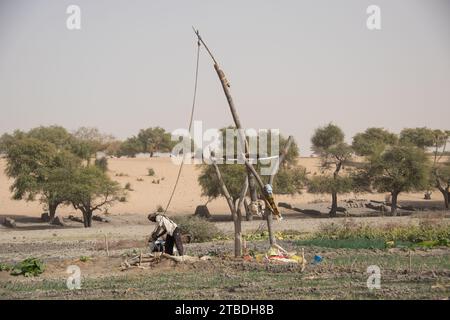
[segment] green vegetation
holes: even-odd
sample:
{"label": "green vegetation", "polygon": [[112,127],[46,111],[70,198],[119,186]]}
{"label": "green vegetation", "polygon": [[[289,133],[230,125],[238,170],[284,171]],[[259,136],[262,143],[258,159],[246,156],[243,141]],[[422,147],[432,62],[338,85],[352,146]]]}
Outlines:
{"label": "green vegetation", "polygon": [[69,204],[83,213],[85,227],[91,227],[92,211],[105,209],[119,198],[121,190],[117,183],[111,180],[107,174],[107,158],[96,159],[94,167],[89,164],[91,159],[98,151],[106,149],[109,142],[114,141],[112,137],[101,134],[94,128],[81,128],[73,134],[68,133],[64,128],[56,126],[34,128],[27,132],[16,131],[11,135],[2,135],[0,144],[6,155],[7,164],[5,172],[13,181],[11,188],[13,199],[32,201],[38,197],[45,207],[49,211],[50,221],[54,219],[57,209],[60,205]]}
{"label": "green vegetation", "polygon": [[73,152],[78,155],[82,159],[86,161],[89,166],[92,158],[96,158],[97,152],[105,151],[105,153],[112,144],[117,144],[117,140],[113,136],[100,133],[97,128],[87,127],[81,127],[72,134],[75,140],[74,147],[75,151]]}
{"label": "green vegetation", "polygon": [[13,266],[8,264],[2,263],[0,263],[0,272],[3,271],[10,271],[13,267]]}
{"label": "green vegetation", "polygon": [[108,170],[108,161],[106,157],[102,157],[100,158],[95,160],[95,161],[94,165],[104,172],[107,172]]}
{"label": "green vegetation", "polygon": [[101,210],[107,208],[115,202],[124,197],[123,191],[118,183],[110,179],[107,174],[97,167],[95,166],[90,166],[86,167],[82,167],[76,170],[70,182],[65,187],[65,191],[68,201],[72,204],[74,208],[81,211],[83,215],[84,227],[91,227],[93,212],[97,210]]}
{"label": "green vegetation", "polygon": [[43,273],[45,269],[45,267],[44,263],[40,260],[36,258],[28,258],[17,264],[12,267],[11,271],[11,275],[23,275],[26,277],[37,276]]}
{"label": "green vegetation", "polygon": [[[391,211],[394,216],[397,212],[397,205],[399,194],[412,191],[426,191],[429,196],[435,187],[442,193],[445,208],[449,208],[450,188],[450,164],[447,155],[446,145],[450,138],[450,131],[425,128],[406,128],[397,135],[381,128],[370,128],[355,135],[351,146],[345,143],[343,131],[333,123],[317,129],[312,138],[313,150],[322,160],[321,174],[308,177],[305,168],[297,165],[296,160],[299,154],[298,146],[293,143],[273,182],[274,194],[299,194],[307,185],[309,193],[331,193],[331,216],[336,215],[338,193],[366,191],[388,192],[392,195]],[[109,155],[124,155],[133,156],[139,152],[148,152],[152,156],[157,152],[169,151],[175,142],[171,141],[169,133],[159,127],[140,130],[138,135],[121,142],[108,135],[100,133],[98,129],[83,127],[72,133],[59,126],[41,126],[25,132],[17,130],[11,134],[3,134],[0,138],[0,151],[7,160],[6,173],[12,180],[11,190],[13,199],[31,201],[39,200],[52,219],[56,216],[58,208],[63,205],[72,205],[86,216],[85,226],[90,226],[89,217],[95,210],[106,209],[116,201],[127,201],[122,191],[107,175],[108,165],[106,157],[95,159],[100,151]],[[246,167],[241,164],[218,164],[232,198],[236,202],[246,175]],[[198,181],[202,189],[202,194],[210,198],[217,198],[222,194],[213,167],[209,165],[202,165]],[[257,155],[263,157],[271,153],[271,138],[269,134],[267,151]],[[286,145],[287,140],[280,135],[280,150]],[[153,168],[148,168],[147,176],[157,176]],[[165,179],[154,177],[153,184],[159,184]],[[352,162],[353,153],[362,157]],[[263,164],[258,162],[256,170],[262,169]],[[237,142],[237,136],[227,137]],[[131,190],[129,182],[124,189]],[[252,193],[252,199],[256,199],[258,195]],[[222,139],[226,139],[223,128]],[[127,176],[119,172],[116,176]]]}
{"label": "green vegetation", "polygon": [[[367,225],[350,223],[334,223],[322,225],[318,231],[312,234],[306,234],[293,230],[279,231],[275,233],[276,240],[282,240],[295,241],[296,245],[336,248],[363,249],[383,249],[393,247],[419,247],[428,248],[438,246],[450,246],[450,225],[423,221],[418,225],[401,226],[389,225],[382,227],[372,227]],[[270,237],[267,231],[243,234],[243,238],[247,241],[265,241]],[[217,235],[213,240],[230,240],[232,237],[225,235]]]}
{"label": "green vegetation", "polygon": [[[312,193],[329,193],[332,197],[332,203],[330,212],[330,216],[336,216],[337,210],[337,197],[338,193],[350,192],[353,188],[351,178],[339,176],[344,166],[351,158],[353,152],[351,147],[344,142],[344,132],[337,126],[331,123],[326,126],[317,129],[311,139],[313,152],[321,157],[322,169],[324,173],[322,176],[313,177],[309,180],[308,187],[308,191]],[[329,174],[324,171],[333,168],[332,174]]]}
{"label": "green vegetation", "polygon": [[[156,299],[249,299],[273,299],[274,291],[285,299],[360,299],[441,299],[449,296],[447,271],[450,267],[448,256],[427,254],[413,255],[411,266],[409,255],[396,253],[339,249],[340,254],[336,255],[336,250],[322,249],[323,262],[314,266],[307,265],[305,271],[301,273],[295,268],[278,265],[265,265],[220,260],[213,258],[216,262],[198,265],[194,268],[184,268],[182,273],[178,268],[164,269],[164,273],[154,270],[132,274],[122,273],[118,276],[94,277],[83,278],[82,290],[68,290],[64,279],[50,279],[30,281],[17,280],[13,282],[9,281],[2,283],[0,291],[4,297],[28,299]],[[382,285],[380,290],[367,290],[367,269],[368,265],[378,265],[382,270]],[[314,251],[307,249],[305,253],[308,261],[313,257]]]}
{"label": "green vegetation", "polygon": [[206,220],[197,217],[191,216],[184,217],[183,215],[179,217],[174,217],[173,219],[176,223],[180,229],[182,233],[190,235],[192,242],[207,242],[217,238],[221,236],[222,232],[217,228],[215,224]]}
{"label": "green vegetation", "polygon": [[429,179],[429,160],[423,150],[416,147],[410,146],[397,145],[390,148],[380,154],[370,158],[368,164],[365,166],[364,173],[372,183],[372,187],[379,192],[389,192],[391,195],[391,215],[397,215],[397,203],[398,195],[402,192],[406,192],[424,190],[427,188]]}
{"label": "green vegetation", "polygon": [[159,127],[152,127],[154,128],[142,129],[140,130],[137,136],[134,136],[129,138],[121,144],[118,153],[119,156],[124,156],[135,157],[136,154],[141,153],[149,153],[152,158],[155,152],[170,152],[174,146],[176,142],[171,141],[171,134],[167,132],[163,128]]}
{"label": "green vegetation", "polygon": [[362,133],[357,133],[353,138],[352,147],[356,154],[360,156],[367,156],[376,155],[382,153],[388,145],[393,145],[397,144],[398,140],[397,135],[393,134],[382,128],[368,128]]}
{"label": "green vegetation", "polygon": [[64,149],[59,150],[54,144],[29,137],[23,137],[19,135],[12,137],[6,151],[7,166],[5,171],[8,177],[12,178],[13,182],[10,188],[13,194],[13,199],[19,200],[24,199],[28,201],[33,201],[37,197],[47,207],[51,220],[55,217],[57,208],[67,200],[67,198],[63,191],[68,179],[80,164],[80,160],[75,155]]}
{"label": "green vegetation", "polygon": [[[340,244],[344,243],[358,247],[362,244],[372,244],[376,247],[380,247],[380,242],[384,243],[382,247],[399,246],[421,246],[425,247],[440,246],[450,246],[450,225],[442,224],[434,224],[425,221],[418,225],[402,226],[389,225],[382,228],[377,228],[366,225],[349,223],[337,224],[333,223],[326,225],[322,225],[319,231],[312,236],[308,241],[318,241],[318,243],[330,243],[333,247],[333,241],[345,240]],[[334,246],[338,246],[339,242],[337,242]]]}

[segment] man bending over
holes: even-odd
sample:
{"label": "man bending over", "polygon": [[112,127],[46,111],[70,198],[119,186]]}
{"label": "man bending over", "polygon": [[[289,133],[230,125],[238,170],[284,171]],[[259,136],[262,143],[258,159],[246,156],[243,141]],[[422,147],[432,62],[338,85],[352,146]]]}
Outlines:
{"label": "man bending over", "polygon": [[166,233],[165,249],[165,253],[173,255],[173,248],[175,243],[179,255],[181,256],[184,255],[184,251],[181,236],[180,230],[175,222],[163,215],[158,213],[152,213],[147,218],[152,222],[158,223],[155,229],[152,233],[149,241],[156,241],[160,237]]}

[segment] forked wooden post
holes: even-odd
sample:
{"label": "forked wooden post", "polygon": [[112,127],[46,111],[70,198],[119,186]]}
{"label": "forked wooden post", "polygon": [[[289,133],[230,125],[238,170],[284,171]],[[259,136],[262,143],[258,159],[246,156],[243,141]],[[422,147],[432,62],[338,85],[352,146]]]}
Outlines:
{"label": "forked wooden post", "polygon": [[247,191],[248,186],[248,182],[246,178],[246,180],[241,191],[237,209],[223,179],[219,168],[214,158],[214,154],[212,152],[211,156],[211,160],[216,172],[222,192],[226,199],[232,214],[234,224],[235,234],[235,257],[239,257],[242,256],[242,242],[241,219],[241,211],[240,207]]}

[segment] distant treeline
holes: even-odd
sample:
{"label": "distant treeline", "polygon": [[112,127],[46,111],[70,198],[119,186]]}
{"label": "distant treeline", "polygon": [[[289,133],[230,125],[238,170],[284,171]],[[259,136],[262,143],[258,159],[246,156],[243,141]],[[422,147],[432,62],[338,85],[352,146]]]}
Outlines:
{"label": "distant treeline", "polygon": [[[375,192],[391,193],[391,214],[396,215],[398,195],[403,192],[424,191],[430,196],[432,189],[438,189],[443,195],[445,207],[449,207],[450,169],[447,147],[450,137],[450,131],[425,128],[405,128],[398,135],[381,128],[370,128],[354,136],[351,144],[346,143],[344,133],[338,126],[331,123],[317,129],[311,139],[314,154],[321,158],[321,174],[311,174],[297,164],[298,147],[294,142],[273,183],[275,193],[290,194],[299,193],[306,188],[310,193],[326,193],[332,196],[330,216],[336,215],[338,194],[349,192]],[[71,133],[61,126],[40,127],[25,132],[17,130],[11,134],[5,134],[0,137],[0,154],[4,154],[7,160],[6,173],[13,181],[11,189],[14,199],[40,200],[54,219],[58,205],[71,205],[82,212],[86,228],[91,225],[93,211],[103,210],[117,201],[126,201],[124,189],[106,175],[107,158],[97,158],[98,153],[102,152],[109,156],[122,156],[133,157],[139,153],[148,153],[151,157],[157,152],[170,152],[176,142],[171,141],[171,135],[162,128],[157,127],[140,130],[137,135],[122,141],[117,140],[113,136],[100,133],[96,128],[81,128]],[[220,164],[222,175],[233,198],[237,200],[245,176],[245,166],[237,164]],[[213,198],[222,195],[213,170],[209,165],[204,165],[199,180],[204,195]],[[281,135],[280,151],[287,140]]]}
{"label": "distant treeline", "polygon": [[[331,194],[331,203],[330,216],[335,216],[338,210],[338,194],[353,192],[372,192],[389,193],[391,198],[388,204],[391,208],[391,215],[397,215],[397,199],[401,192],[424,191],[426,197],[430,197],[432,190],[438,189],[443,196],[445,208],[449,208],[450,165],[448,161],[446,148],[449,141],[450,131],[436,130],[425,128],[409,128],[402,130],[398,135],[381,128],[370,128],[354,136],[351,144],[346,143],[344,133],[339,127],[333,124],[329,124],[315,130],[311,140],[313,153],[321,159],[321,169],[319,174],[312,174],[296,164],[295,155],[298,155],[298,148],[295,143],[289,151],[290,154],[275,176],[273,188],[274,193],[283,194],[301,193],[305,188],[309,193]],[[224,164],[219,166],[224,181],[233,200],[237,200],[246,176],[244,166]],[[222,194],[212,167],[205,165],[199,177],[199,182],[205,195],[213,198]],[[286,140],[281,138],[280,145],[280,151],[284,148]]]}

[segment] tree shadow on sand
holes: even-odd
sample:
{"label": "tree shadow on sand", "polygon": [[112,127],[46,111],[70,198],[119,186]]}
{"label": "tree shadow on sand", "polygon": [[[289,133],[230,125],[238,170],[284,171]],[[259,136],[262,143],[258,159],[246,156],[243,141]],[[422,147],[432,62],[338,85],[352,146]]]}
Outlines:
{"label": "tree shadow on sand", "polygon": [[0,215],[0,224],[3,224],[4,218],[11,218],[16,222],[17,226],[14,228],[5,228],[3,229],[14,231],[22,231],[45,230],[50,230],[67,229],[84,228],[82,224],[79,226],[70,224],[70,225],[61,226],[55,225],[50,224],[47,222],[42,221],[40,217],[34,217],[22,215]]}

